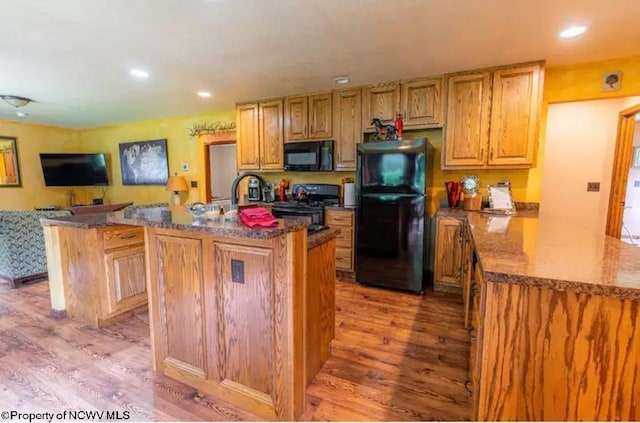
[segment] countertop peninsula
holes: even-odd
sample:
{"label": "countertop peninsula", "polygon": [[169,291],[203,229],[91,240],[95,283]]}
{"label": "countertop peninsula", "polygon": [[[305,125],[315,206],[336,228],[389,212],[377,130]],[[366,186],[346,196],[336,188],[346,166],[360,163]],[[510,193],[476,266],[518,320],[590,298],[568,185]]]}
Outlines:
{"label": "countertop peninsula", "polygon": [[443,209],[438,212],[438,216],[450,216],[467,220],[477,255],[486,281],[523,284],[557,290],[588,294],[614,296],[640,301],[640,248],[602,234],[595,234],[573,224],[570,217],[563,218],[542,213],[520,212],[512,216],[502,216],[457,210]]}

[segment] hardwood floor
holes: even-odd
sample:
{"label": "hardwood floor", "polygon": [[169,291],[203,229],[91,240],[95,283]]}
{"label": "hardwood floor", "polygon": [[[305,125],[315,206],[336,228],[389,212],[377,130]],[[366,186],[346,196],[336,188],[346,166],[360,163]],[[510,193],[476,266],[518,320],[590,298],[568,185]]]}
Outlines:
{"label": "hardwood floor", "polygon": [[[307,390],[307,410],[301,420],[467,420],[469,416],[469,399],[463,384],[467,374],[469,347],[467,331],[463,327],[462,301],[459,296],[429,292],[423,297],[366,287],[338,280],[336,295],[336,337],[332,345],[332,355]],[[46,281],[14,290],[0,282],[0,410],[36,411],[91,410],[128,411],[132,420],[258,420],[258,418],[210,396],[202,395],[192,388],[152,372],[147,315],[142,314],[104,329],[97,330],[66,320],[57,320],[49,316],[50,305]]]}

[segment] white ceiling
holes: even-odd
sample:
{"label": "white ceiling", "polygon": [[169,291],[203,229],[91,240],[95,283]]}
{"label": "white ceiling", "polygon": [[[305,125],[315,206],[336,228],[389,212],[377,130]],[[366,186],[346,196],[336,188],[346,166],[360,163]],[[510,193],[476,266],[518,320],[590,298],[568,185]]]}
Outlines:
{"label": "white ceiling", "polygon": [[[639,0],[192,0],[0,0],[0,93],[31,97],[37,101],[23,108],[28,122],[78,128],[228,109],[236,102],[334,88],[333,78],[342,74],[350,77],[353,85],[429,75],[544,58],[552,66],[640,54]],[[560,40],[556,33],[571,23],[587,24],[590,31],[577,39]],[[136,80],[127,73],[132,66],[147,69],[151,76],[147,81]],[[15,110],[0,101],[0,119],[15,119]],[[201,99],[194,94],[201,89],[213,92],[212,99]]]}

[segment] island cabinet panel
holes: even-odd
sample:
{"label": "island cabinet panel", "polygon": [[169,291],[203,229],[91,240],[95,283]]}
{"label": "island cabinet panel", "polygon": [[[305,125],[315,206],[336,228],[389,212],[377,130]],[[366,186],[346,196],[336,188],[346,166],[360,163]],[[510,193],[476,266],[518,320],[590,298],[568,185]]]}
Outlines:
{"label": "island cabinet panel", "polygon": [[108,313],[112,314],[133,309],[147,303],[146,285],[144,276],[145,272],[145,254],[144,245],[136,245],[105,254],[106,268],[106,278],[108,294],[107,300],[108,308]]}
{"label": "island cabinet panel", "polygon": [[537,65],[495,71],[493,78],[493,90],[491,120],[491,132],[489,142],[489,166],[529,166],[533,165],[538,133],[541,102],[541,67]]}
{"label": "island cabinet panel", "polygon": [[265,170],[282,170],[284,167],[284,147],[283,110],[283,100],[276,100],[259,104],[259,119],[260,169]]}
{"label": "island cabinet panel", "polygon": [[479,300],[486,302],[484,313],[484,328],[478,348],[482,349],[478,413],[472,419],[484,420],[569,421],[632,421],[640,419],[640,328],[637,324],[640,313],[640,303],[623,297],[609,297],[548,289],[527,285],[485,282],[486,295]]}
{"label": "island cabinet panel", "polygon": [[442,167],[466,167],[481,168],[486,167],[486,159],[489,131],[491,100],[491,75],[489,71],[469,74],[455,75],[449,77],[447,83],[448,91],[447,112],[447,125],[445,129],[445,137],[442,152]]}
{"label": "island cabinet panel", "polygon": [[396,115],[400,110],[400,83],[392,83],[382,84],[365,87],[363,90],[363,103],[362,126],[365,132],[374,132],[375,128],[372,124],[373,118],[379,118],[383,124],[393,124],[395,120]]}
{"label": "island cabinet panel", "polygon": [[222,384],[232,389],[239,389],[254,393],[257,399],[267,399],[272,404],[273,384],[273,311],[274,313],[271,264],[273,258],[272,250],[217,243],[213,247],[213,257],[206,257],[207,260],[214,260],[216,266],[215,275],[212,281],[216,286],[216,309],[224,316],[222,323],[217,329],[217,344],[223,347],[225,361],[217,367],[222,371],[218,376]]}
{"label": "island cabinet panel", "polygon": [[358,89],[352,90],[335,91],[333,94],[333,131],[335,144],[335,166],[337,170],[355,170],[357,157],[357,144],[363,141],[362,120],[362,91]]}
{"label": "island cabinet panel", "polygon": [[201,378],[205,377],[204,325],[203,312],[202,249],[201,240],[180,238],[168,236],[157,236],[156,241],[156,260],[155,271],[158,283],[158,297],[162,301],[159,332],[162,348],[156,350],[156,360],[163,366],[169,366]]}
{"label": "island cabinet panel", "polygon": [[256,170],[260,169],[260,151],[259,128],[259,108],[257,103],[238,105],[236,109],[237,141],[237,162],[238,170]]}

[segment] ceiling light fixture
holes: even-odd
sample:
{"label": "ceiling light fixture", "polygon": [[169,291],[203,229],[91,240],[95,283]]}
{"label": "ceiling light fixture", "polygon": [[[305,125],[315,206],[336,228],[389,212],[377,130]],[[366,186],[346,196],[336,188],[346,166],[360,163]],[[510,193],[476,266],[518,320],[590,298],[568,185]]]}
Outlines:
{"label": "ceiling light fixture", "polygon": [[0,98],[8,104],[16,108],[25,106],[34,101],[28,98],[12,95],[0,95]]}
{"label": "ceiling light fixture", "polygon": [[211,93],[206,91],[201,91],[197,92],[197,95],[202,98],[209,98],[211,97]]}
{"label": "ceiling light fixture", "polygon": [[338,84],[342,85],[347,84],[351,81],[350,80],[348,77],[342,76],[340,77],[336,77],[334,80],[335,83]]}
{"label": "ceiling light fixture", "polygon": [[587,26],[586,26],[574,25],[576,26],[571,26],[563,30],[558,34],[562,38],[570,38],[578,36],[586,32],[587,30]]}
{"label": "ceiling light fixture", "polygon": [[148,78],[149,77],[149,73],[143,70],[134,68],[130,70],[130,75],[131,75],[137,78],[144,79]]}

